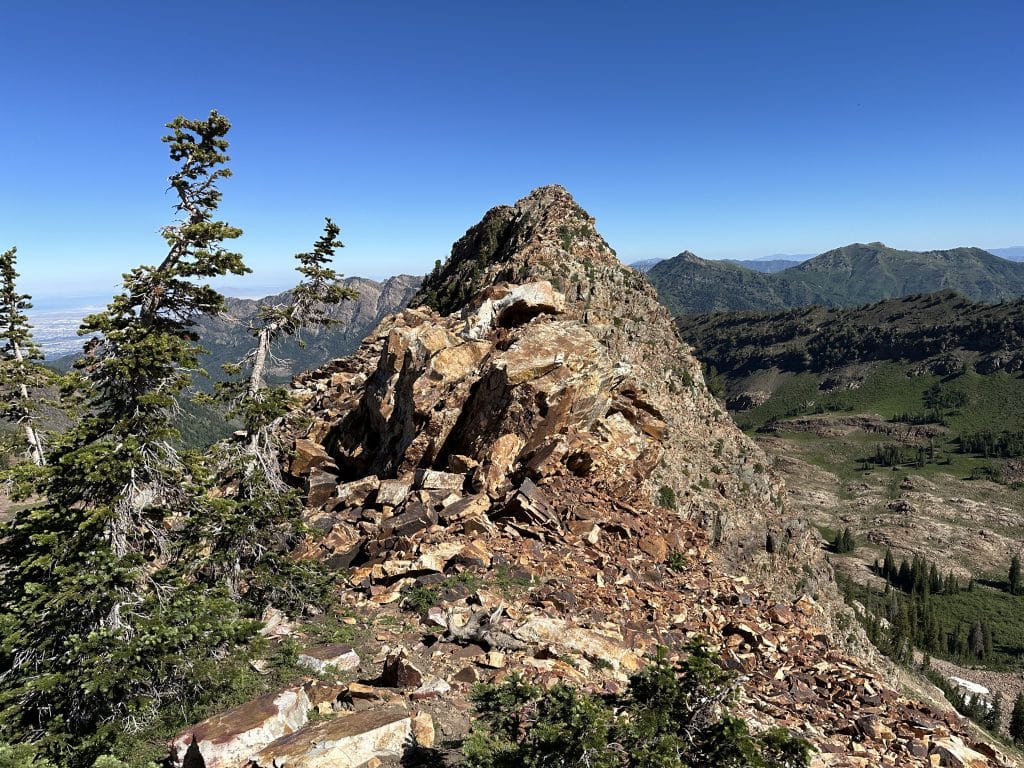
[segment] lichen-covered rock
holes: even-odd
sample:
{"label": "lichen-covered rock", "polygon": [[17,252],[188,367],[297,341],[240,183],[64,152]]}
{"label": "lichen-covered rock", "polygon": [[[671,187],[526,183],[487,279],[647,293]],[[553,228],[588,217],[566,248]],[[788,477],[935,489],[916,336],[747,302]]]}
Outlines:
{"label": "lichen-covered rock", "polygon": [[171,747],[171,763],[180,768],[190,747],[199,751],[206,768],[235,768],[246,763],[250,755],[278,739],[301,728],[306,724],[311,703],[303,688],[293,688],[274,694],[270,694],[204,720],[181,733],[173,741]]}
{"label": "lichen-covered rock", "polygon": [[406,710],[399,708],[387,708],[354,713],[317,722],[269,744],[251,756],[251,765],[261,768],[355,768],[374,758],[395,758],[401,756],[412,734],[412,718]]}

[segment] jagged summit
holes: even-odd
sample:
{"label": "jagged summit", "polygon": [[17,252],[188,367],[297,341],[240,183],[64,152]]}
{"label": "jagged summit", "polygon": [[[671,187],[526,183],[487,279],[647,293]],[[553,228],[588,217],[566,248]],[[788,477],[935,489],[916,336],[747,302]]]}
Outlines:
{"label": "jagged summit", "polygon": [[[560,681],[595,691],[622,691],[628,675],[659,645],[676,655],[697,635],[708,639],[726,666],[743,676],[739,710],[755,730],[781,724],[819,747],[813,766],[997,765],[969,747],[975,742],[955,718],[906,699],[844,650],[847,634],[828,635],[828,571],[817,548],[821,538],[785,518],[784,490],[767,468],[765,456],[739,431],[708,391],[696,362],[676,333],[674,323],[641,276],[619,264],[589,217],[561,187],[544,187],[513,206],[495,207],[454,246],[451,258],[428,278],[416,306],[385,318],[354,354],[295,377],[292,394],[302,405],[285,417],[278,434],[287,442],[285,476],[304,493],[304,521],[323,534],[306,538],[294,556],[320,559],[337,570],[345,609],[352,620],[372,628],[359,646],[306,647],[302,655],[315,670],[331,664],[359,670],[360,682],[324,684],[323,677],[191,727],[176,742],[179,758],[197,738],[207,767],[361,764],[375,757],[396,766],[409,739],[430,747],[438,730],[446,742],[466,736],[469,686],[502,679],[512,670],[545,687]],[[722,553],[746,570],[743,577],[725,575]],[[307,724],[308,711],[315,705],[326,717]]]}
{"label": "jagged summit", "polygon": [[[747,559],[763,553],[767,537],[793,536],[795,528],[783,519],[783,488],[765,469],[767,461],[759,449],[738,430],[704,384],[700,366],[678,336],[673,318],[659,302],[655,291],[641,275],[622,264],[597,229],[595,221],[562,186],[540,187],[513,205],[493,207],[453,245],[449,259],[428,276],[410,304],[413,308],[430,308],[443,315],[459,312],[465,318],[475,313],[488,286],[546,282],[565,299],[558,317],[576,323],[580,331],[590,335],[611,364],[628,373],[629,379],[667,426],[660,458],[637,482],[648,499],[669,488],[684,513],[697,519],[733,552]],[[553,356],[560,342],[552,339]]]}
{"label": "jagged summit", "polygon": [[426,277],[420,291],[412,301],[410,306],[427,305],[444,315],[459,310],[480,290],[497,282],[521,283],[533,279],[549,279],[560,291],[573,271],[599,265],[622,269],[613,250],[596,231],[595,221],[561,185],[551,185],[538,188],[512,206],[503,205],[492,208],[454,244],[449,259]]}

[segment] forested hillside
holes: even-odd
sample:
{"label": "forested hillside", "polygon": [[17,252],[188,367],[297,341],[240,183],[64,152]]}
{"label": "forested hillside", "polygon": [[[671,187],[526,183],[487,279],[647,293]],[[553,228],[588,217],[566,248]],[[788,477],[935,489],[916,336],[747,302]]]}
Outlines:
{"label": "forested hillside", "polygon": [[890,248],[881,243],[861,244],[857,243],[827,252],[800,264],[772,274],[757,272],[731,263],[705,261],[688,252],[654,265],[646,274],[664,302],[678,317],[720,311],[741,311],[792,308],[816,304],[827,306],[850,306],[918,293],[952,290],[972,300],[992,302],[1024,296],[1024,264],[1003,259],[976,248],[959,248],[943,251],[914,252]]}

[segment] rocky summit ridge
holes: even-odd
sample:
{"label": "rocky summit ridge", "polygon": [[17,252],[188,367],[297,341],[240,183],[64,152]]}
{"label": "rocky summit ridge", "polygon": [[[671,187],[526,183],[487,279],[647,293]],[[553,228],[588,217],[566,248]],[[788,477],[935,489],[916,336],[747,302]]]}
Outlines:
{"label": "rocky summit ridge", "polygon": [[[814,766],[1009,766],[957,716],[908,699],[845,649],[830,627],[828,570],[818,554],[816,537],[787,515],[785,490],[758,449],[737,429],[704,385],[700,369],[642,276],[620,264],[587,215],[561,186],[538,189],[515,205],[494,208],[453,247],[451,258],[428,276],[408,309],[385,318],[354,354],[295,377],[292,394],[302,405],[285,418],[278,432],[291,447],[285,476],[304,492],[307,522],[322,533],[305,541],[297,556],[322,559],[344,575],[343,606],[347,619],[364,628],[359,643],[305,648],[307,681],[196,725],[175,741],[178,764],[198,749],[207,766],[351,766],[399,761],[410,743],[443,751],[469,728],[468,688],[476,681],[499,681],[514,670],[546,686],[561,680],[597,692],[615,692],[659,645],[676,654],[694,635],[706,638],[741,681],[740,711],[755,730],[781,724],[815,745]],[[270,613],[265,633],[304,641],[286,617]]]}

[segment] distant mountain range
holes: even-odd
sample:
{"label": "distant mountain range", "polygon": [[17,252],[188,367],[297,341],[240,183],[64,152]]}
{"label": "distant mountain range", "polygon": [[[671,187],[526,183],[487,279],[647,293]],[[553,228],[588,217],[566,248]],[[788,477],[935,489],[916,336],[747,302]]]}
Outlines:
{"label": "distant mountain range", "polygon": [[[268,368],[269,377],[276,381],[285,381],[298,372],[320,365],[326,361],[350,354],[385,316],[404,307],[420,285],[422,277],[400,275],[381,282],[359,277],[346,278],[342,283],[358,291],[358,299],[339,303],[330,314],[339,323],[322,330],[303,332],[301,345],[297,339],[284,340],[273,351],[276,359]],[[290,292],[286,292],[256,300],[227,298],[225,313],[218,317],[201,319],[197,328],[201,344],[208,351],[200,363],[215,377],[219,376],[221,363],[239,361],[254,344],[254,340],[247,330],[261,305],[283,304],[289,300]]]}
{"label": "distant mountain range", "polygon": [[647,271],[648,278],[656,288],[663,303],[678,317],[720,311],[743,311],[781,309],[817,304],[830,307],[858,305],[886,299],[950,289],[972,300],[990,302],[1024,296],[1024,263],[1011,261],[977,248],[959,248],[942,251],[915,252],[891,248],[879,242],[866,244],[856,243],[827,252],[807,261],[773,273],[757,271],[733,262],[703,260],[688,251],[656,264]]}
{"label": "distant mountain range", "polygon": [[775,273],[801,264],[805,259],[801,258],[791,259],[767,259],[743,260],[720,260],[724,263],[731,264],[764,273]]}
{"label": "distant mountain range", "polygon": [[1024,246],[1013,246],[1002,248],[986,249],[988,252],[1008,260],[1015,261],[1024,261]]}
{"label": "distant mountain range", "polygon": [[[777,272],[799,264],[808,259],[812,258],[815,254],[801,254],[797,255],[781,254],[773,254],[773,255],[742,260],[730,259],[724,259],[719,261],[744,267],[758,272],[771,273]],[[630,263],[629,266],[642,273],[646,273],[657,264],[667,259],[653,258]]]}

